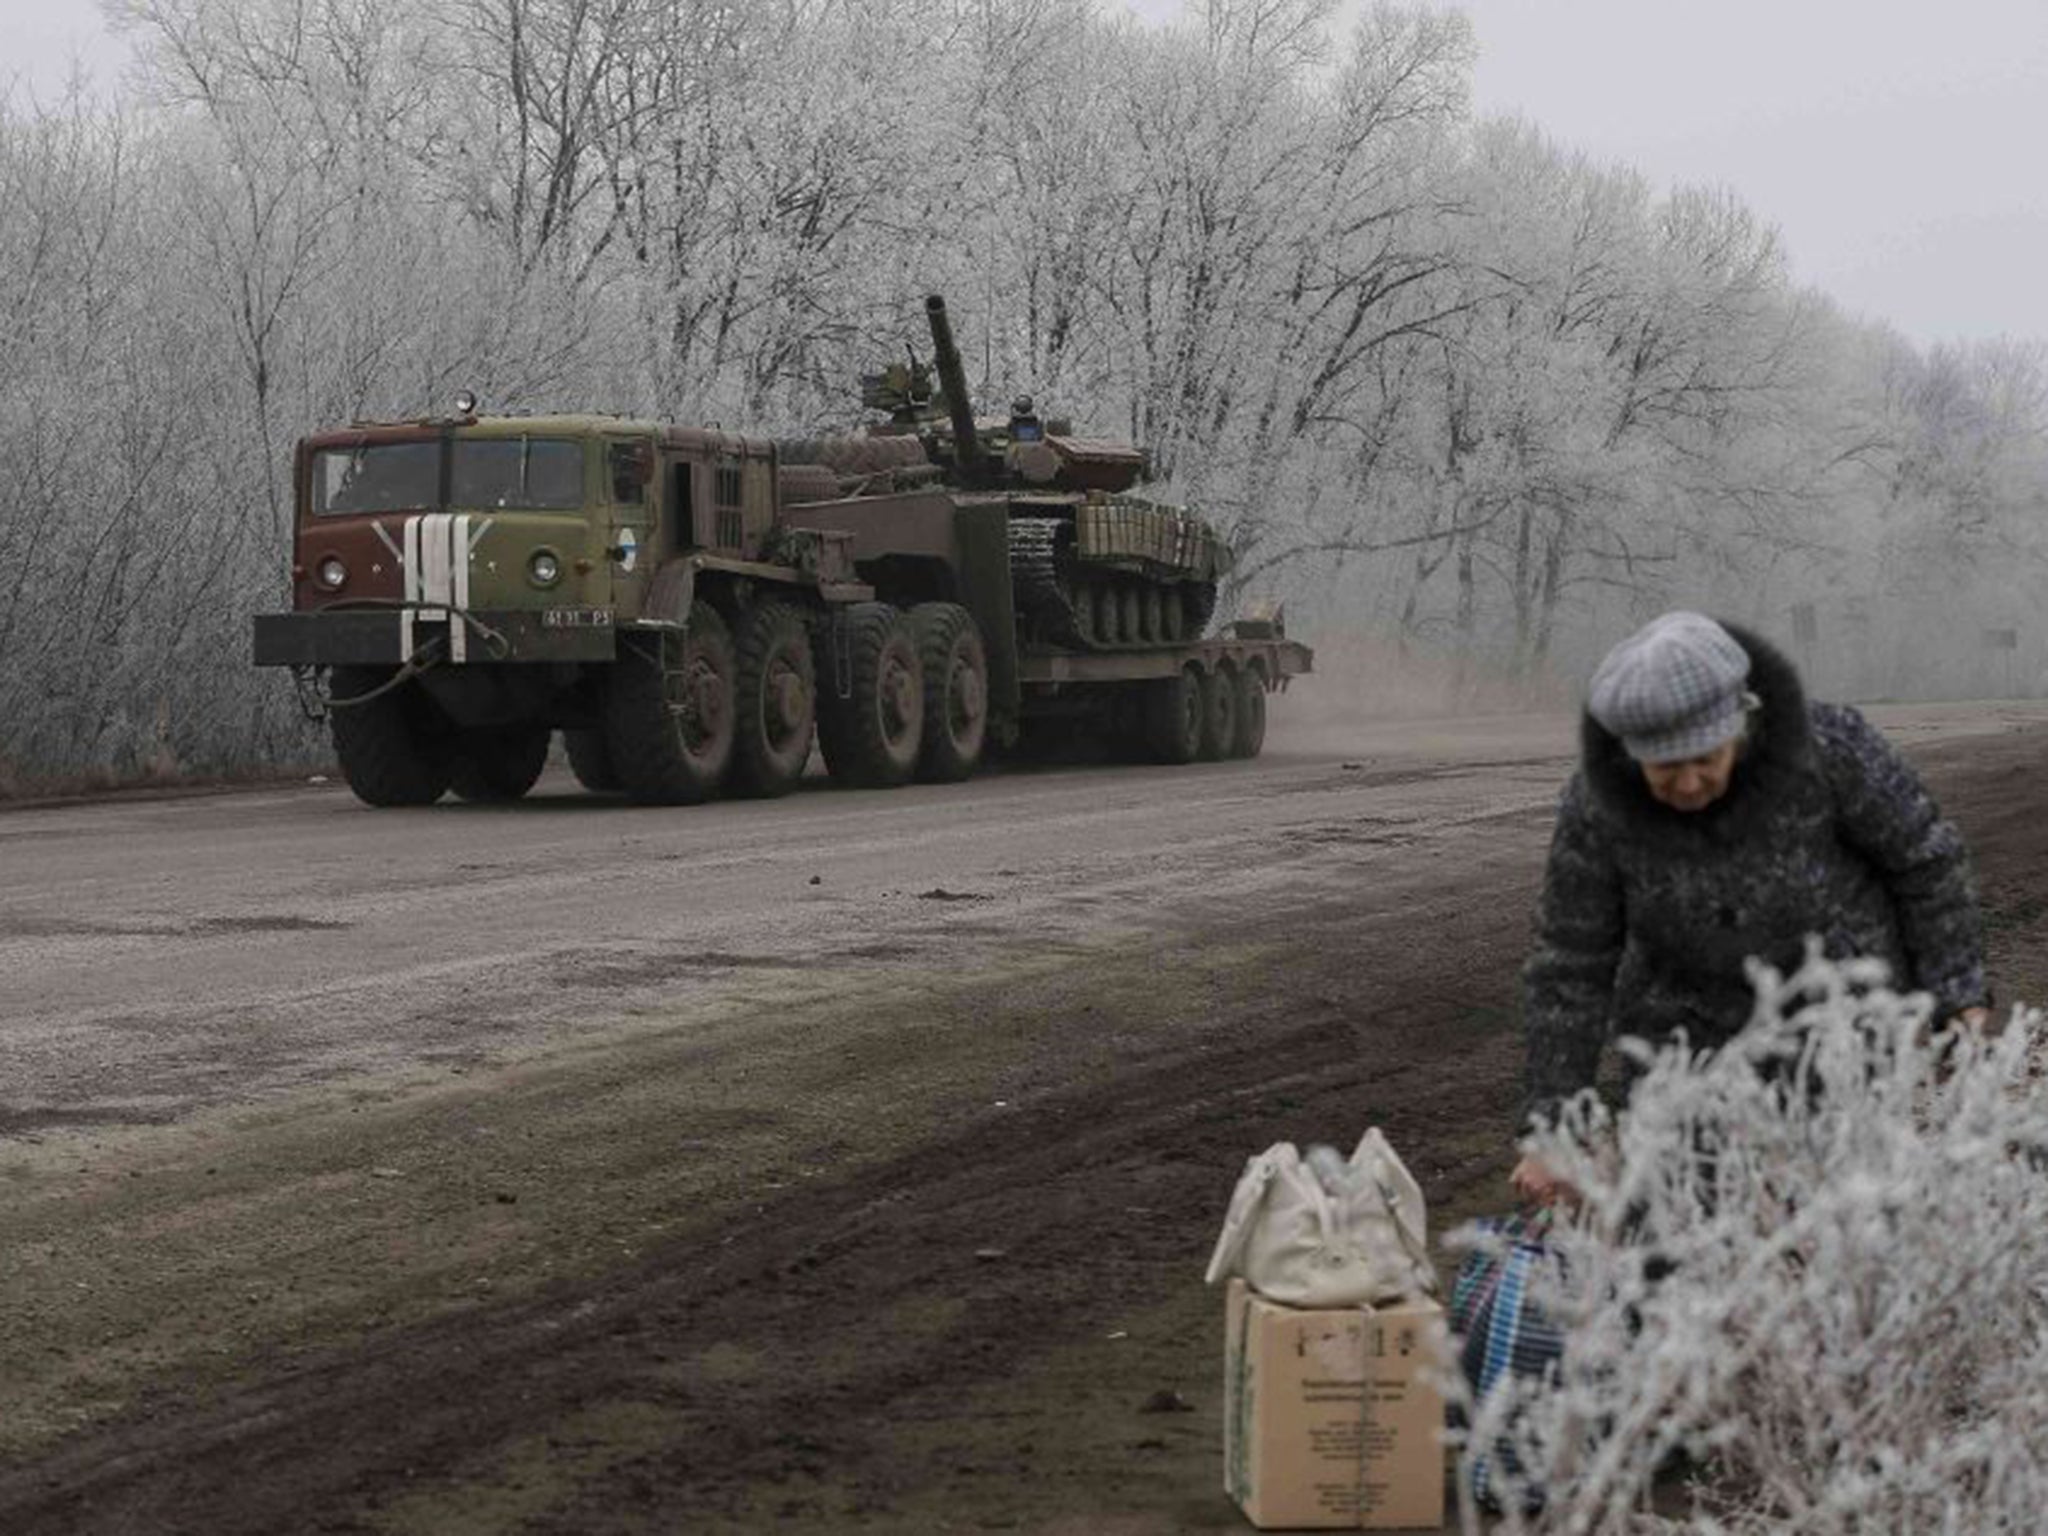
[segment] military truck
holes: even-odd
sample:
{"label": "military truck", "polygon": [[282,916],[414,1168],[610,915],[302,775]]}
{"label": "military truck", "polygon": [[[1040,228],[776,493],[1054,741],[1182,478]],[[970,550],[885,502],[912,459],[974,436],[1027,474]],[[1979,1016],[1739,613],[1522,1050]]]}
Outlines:
{"label": "military truck", "polygon": [[293,610],[254,619],[255,663],[292,668],[310,712],[327,715],[343,773],[360,799],[378,807],[519,797],[539,778],[555,729],[583,786],[660,804],[786,793],[803,775],[815,741],[834,780],[870,788],[968,778],[994,744],[1096,732],[1159,762],[1256,755],[1264,739],[1266,696],[1311,667],[1312,656],[1268,617],[1207,633],[1228,550],[1200,517],[1130,493],[1147,469],[1137,449],[1079,438],[1020,399],[1004,419],[976,420],[942,299],[927,299],[934,364],[912,357],[866,380],[866,401],[890,415],[861,436],[779,442],[743,433],[588,415],[483,416],[467,396],[447,418],[356,425],[304,438],[296,448]]}

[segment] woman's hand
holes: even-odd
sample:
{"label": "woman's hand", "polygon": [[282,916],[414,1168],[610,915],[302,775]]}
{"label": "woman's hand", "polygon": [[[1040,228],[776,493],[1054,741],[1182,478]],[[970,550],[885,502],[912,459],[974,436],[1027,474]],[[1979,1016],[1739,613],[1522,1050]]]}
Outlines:
{"label": "woman's hand", "polygon": [[1510,1183],[1520,1198],[1536,1207],[1579,1203],[1580,1194],[1576,1187],[1555,1173],[1540,1159],[1532,1155],[1523,1155],[1510,1174]]}

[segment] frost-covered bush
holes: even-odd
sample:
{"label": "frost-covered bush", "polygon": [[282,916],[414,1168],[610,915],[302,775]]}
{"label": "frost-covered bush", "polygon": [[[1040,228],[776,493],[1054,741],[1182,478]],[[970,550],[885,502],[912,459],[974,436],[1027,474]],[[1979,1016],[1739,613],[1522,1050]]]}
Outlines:
{"label": "frost-covered bush", "polygon": [[[1997,1039],[1931,1035],[1928,999],[1887,991],[1881,966],[1811,959],[1790,979],[1758,968],[1756,1013],[1748,1032],[1720,1053],[1634,1049],[1643,1073],[1625,1115],[1613,1121],[1586,1095],[1534,1149],[1580,1188],[1584,1205],[1552,1233],[1564,1275],[1534,1282],[1568,1337],[1560,1378],[1546,1388],[1523,1380],[1470,1404],[1466,1456],[1508,1443],[1514,1454],[1494,1459],[1495,1487],[1505,1493],[1507,1531],[1993,1532],[2038,1530],[2048,1503],[2048,1085],[2035,1081],[2040,1016],[2023,1010]],[[1504,1460],[1548,1493],[1540,1514],[1520,1509]],[[1651,1512],[1652,1477],[1679,1462],[1700,1471],[1685,1492],[1670,1478]]]}

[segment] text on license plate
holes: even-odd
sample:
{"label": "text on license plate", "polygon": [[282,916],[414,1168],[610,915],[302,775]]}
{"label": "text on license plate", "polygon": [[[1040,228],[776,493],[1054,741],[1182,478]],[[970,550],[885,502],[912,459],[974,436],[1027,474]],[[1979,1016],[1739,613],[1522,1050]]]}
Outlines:
{"label": "text on license plate", "polygon": [[548,628],[608,627],[614,622],[611,610],[603,608],[550,608],[542,611],[542,626]]}

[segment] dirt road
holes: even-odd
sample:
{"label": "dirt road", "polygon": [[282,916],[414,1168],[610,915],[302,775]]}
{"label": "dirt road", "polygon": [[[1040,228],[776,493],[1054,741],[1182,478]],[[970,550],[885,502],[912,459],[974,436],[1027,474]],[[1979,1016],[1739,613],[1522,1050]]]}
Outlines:
{"label": "dirt road", "polygon": [[[1519,1064],[1512,986],[1570,734],[1563,720],[1526,718],[1359,732],[1322,751],[1277,744],[1260,762],[1164,771],[1090,767],[998,775],[962,787],[645,812],[554,786],[517,807],[369,813],[332,786],[0,814],[0,1531],[188,1532],[1175,1531],[1241,1528],[1217,1487],[1219,1303],[1199,1275],[1240,1160],[1277,1138],[1340,1140],[1381,1123],[1424,1179],[1437,1229],[1498,1203]],[[2038,786],[2048,707],[1877,709],[1978,845],[1998,979],[2008,996],[2048,997],[2048,815]]]}

